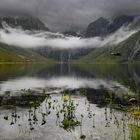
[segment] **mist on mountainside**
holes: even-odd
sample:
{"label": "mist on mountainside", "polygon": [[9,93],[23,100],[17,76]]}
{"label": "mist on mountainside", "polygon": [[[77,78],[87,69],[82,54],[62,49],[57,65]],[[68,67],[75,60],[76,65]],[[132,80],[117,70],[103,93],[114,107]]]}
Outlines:
{"label": "mist on mountainside", "polygon": [[3,29],[0,29],[0,42],[10,45],[12,45],[25,48],[33,48],[46,47],[50,47],[54,49],[68,49],[87,48],[95,48],[102,47],[106,45],[117,44],[125,40],[133,34],[137,32],[138,30],[136,29],[132,30],[128,28],[130,27],[121,27],[120,29],[113,33],[107,36],[103,37],[98,37],[85,38],[70,36],[66,36],[60,33],[54,33],[47,31],[37,31],[23,30],[20,28],[13,28],[5,24],[3,24]]}

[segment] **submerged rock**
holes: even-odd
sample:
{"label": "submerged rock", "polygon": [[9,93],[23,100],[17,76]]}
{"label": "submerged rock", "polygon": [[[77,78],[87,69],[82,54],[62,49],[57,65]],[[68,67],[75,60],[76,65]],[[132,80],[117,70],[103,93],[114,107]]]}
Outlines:
{"label": "submerged rock", "polygon": [[128,101],[131,103],[138,103],[138,100],[136,98],[132,98]]}

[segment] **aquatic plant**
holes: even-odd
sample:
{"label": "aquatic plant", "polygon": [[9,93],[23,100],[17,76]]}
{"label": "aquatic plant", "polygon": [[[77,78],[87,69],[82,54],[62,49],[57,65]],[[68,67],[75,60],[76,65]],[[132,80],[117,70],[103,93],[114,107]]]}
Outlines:
{"label": "aquatic plant", "polygon": [[131,131],[131,140],[140,140],[140,127],[133,125],[132,124]]}
{"label": "aquatic plant", "polygon": [[[93,130],[97,128],[98,126],[97,122],[97,118],[98,114],[95,114],[93,107],[90,100],[79,98],[81,99],[76,98],[78,97],[73,96],[69,90],[65,90],[62,95],[58,96],[48,95],[42,98],[41,97],[43,96],[36,96],[22,95],[22,99],[18,98],[24,103],[28,103],[28,117],[29,131],[32,132],[32,130],[36,130],[38,125],[47,127],[47,119],[49,115],[53,116],[57,126],[62,128],[69,132],[73,133],[74,130],[81,129],[81,134],[79,131],[78,136],[78,138],[82,140],[88,139],[88,135],[87,137],[84,129],[83,129],[85,121],[87,118],[91,122],[91,126],[90,126]],[[119,106],[116,101],[115,103],[115,97],[113,93],[107,93],[106,97],[104,95],[99,98],[98,97],[101,106],[99,107],[104,107],[104,126],[102,127],[111,127],[112,124],[117,126],[117,128],[121,130],[124,135],[124,137],[127,132],[126,129],[127,125],[130,129],[130,122],[131,124],[133,119],[134,120],[139,123],[140,116],[140,112],[139,105],[137,104],[130,104],[132,105],[128,107],[122,106],[121,112],[124,108],[125,114],[125,115],[121,117],[119,117],[114,113],[114,109],[117,105]],[[20,104],[16,101],[15,107],[13,109],[11,113],[12,114],[5,114],[4,118],[3,116],[4,121],[8,121],[10,125],[13,125],[11,127],[21,121],[20,119],[20,115],[16,112],[16,106]],[[138,137],[139,138],[137,126],[132,129],[132,140],[139,140],[134,138]],[[79,115],[79,108],[82,106],[85,110],[84,115],[81,111]],[[119,137],[115,137],[116,140],[119,140]],[[133,97],[129,95],[129,98]],[[80,99],[82,100],[82,102],[81,103]],[[22,127],[22,122],[21,125]]]}
{"label": "aquatic plant", "polygon": [[81,140],[85,140],[86,136],[85,135],[81,135],[80,138]]}
{"label": "aquatic plant", "polygon": [[3,117],[5,118],[3,119],[8,120],[8,115],[7,115]]}
{"label": "aquatic plant", "polygon": [[74,98],[73,98],[70,96],[64,96],[63,99],[64,103],[63,101],[63,106],[64,118],[62,122],[60,123],[62,123],[62,127],[67,130],[69,129],[70,130],[79,125],[80,125],[80,123],[77,119],[75,114],[76,108],[77,105],[74,105]]}
{"label": "aquatic plant", "polygon": [[134,118],[139,119],[140,119],[140,111],[134,111],[132,112],[131,113],[131,114]]}
{"label": "aquatic plant", "polygon": [[75,128],[75,127],[80,125],[80,122],[74,119],[68,119],[66,116],[62,122],[62,127],[65,129],[70,131],[70,130]]}

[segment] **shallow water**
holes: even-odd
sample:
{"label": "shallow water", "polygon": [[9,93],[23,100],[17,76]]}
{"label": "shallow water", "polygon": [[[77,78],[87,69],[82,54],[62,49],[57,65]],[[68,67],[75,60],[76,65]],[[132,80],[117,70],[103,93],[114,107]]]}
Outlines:
{"label": "shallow water", "polygon": [[[31,106],[18,105],[11,109],[5,108],[5,102],[1,102],[0,119],[0,139],[3,140],[46,140],[46,139],[51,140],[71,140],[80,139],[80,135],[84,135],[86,140],[129,140],[131,136],[131,128],[129,124],[135,121],[130,115],[124,112],[109,108],[108,107],[106,102],[104,102],[105,97],[108,97],[108,93],[111,92],[113,96],[116,100],[114,102],[124,103],[123,98],[128,92],[131,87],[131,94],[135,96],[135,92],[140,88],[140,71],[139,73],[140,65],[103,65],[81,66],[61,64],[61,65],[48,66],[44,65],[1,65],[0,70],[0,92],[1,96],[6,95],[10,90],[10,96],[18,97],[19,101],[23,95],[23,91],[30,89],[31,95],[41,94],[45,91],[45,94],[50,94],[50,97],[43,96],[39,103],[38,107],[36,109]],[[63,100],[64,92],[67,88],[69,91],[68,95],[74,98],[74,105],[78,104],[75,114],[77,120],[80,122],[82,121],[81,125],[76,126],[70,129],[64,129],[62,126],[62,122],[64,119],[64,112],[60,113],[60,111],[63,106],[64,101]],[[48,99],[52,104],[49,109]],[[59,118],[55,115],[59,112]],[[44,112],[45,117],[41,116]],[[84,115],[82,120],[81,115]],[[33,118],[36,116],[37,120]]]}

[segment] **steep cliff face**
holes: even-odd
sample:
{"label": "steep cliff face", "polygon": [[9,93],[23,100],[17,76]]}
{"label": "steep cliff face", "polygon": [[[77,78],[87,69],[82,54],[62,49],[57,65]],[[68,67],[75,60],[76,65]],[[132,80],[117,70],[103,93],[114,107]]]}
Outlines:
{"label": "steep cliff face", "polygon": [[5,23],[10,26],[13,27],[20,27],[24,30],[40,30],[49,31],[49,28],[44,25],[44,23],[39,20],[39,19],[31,17],[25,16],[10,16],[8,17],[0,17],[0,26],[2,29],[2,24]]}
{"label": "steep cliff face", "polygon": [[105,36],[110,34],[116,31],[123,26],[126,26],[134,21],[135,17],[136,16],[130,16],[122,15],[120,16],[119,16],[115,18],[111,21],[107,20],[108,19],[102,18],[102,17],[93,22],[88,25],[86,32],[85,37],[90,37],[101,36]]}

